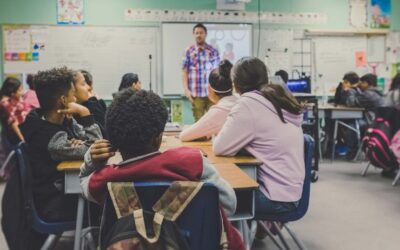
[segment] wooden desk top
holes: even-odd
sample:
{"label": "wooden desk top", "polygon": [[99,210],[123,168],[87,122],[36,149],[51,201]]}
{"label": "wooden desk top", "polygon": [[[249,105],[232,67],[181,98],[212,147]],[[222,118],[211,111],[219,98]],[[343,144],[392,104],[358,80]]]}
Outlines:
{"label": "wooden desk top", "polygon": [[[168,149],[183,146],[191,147],[199,149],[204,153],[211,163],[216,164],[262,164],[258,160],[251,156],[236,156],[232,157],[224,156],[215,156],[212,150],[212,142],[210,141],[181,142],[179,139],[174,136],[166,136],[163,140],[160,150],[162,152]],[[57,167],[57,171],[74,170],[78,169],[84,161],[77,161],[65,161],[60,163]],[[122,160],[120,154],[116,154],[115,156],[109,159],[109,163],[116,164],[120,163]]]}
{"label": "wooden desk top", "polygon": [[173,148],[182,146],[186,146],[199,149],[203,152],[210,162],[214,164],[226,163],[247,164],[245,163],[256,164],[260,164],[262,163],[252,156],[235,156],[231,157],[227,156],[216,156],[212,149],[212,141],[202,141],[186,142],[182,142],[177,138],[173,136],[167,136],[162,142],[160,150],[163,151]]}
{"label": "wooden desk top", "polygon": [[[254,189],[258,187],[258,183],[247,175],[246,173],[242,171],[239,167],[232,163],[227,163],[223,164],[214,164],[214,165],[221,176],[223,178],[235,189]],[[81,161],[64,161],[57,166],[57,170],[62,171],[78,171],[80,167],[83,162]]]}
{"label": "wooden desk top", "polygon": [[337,106],[330,104],[326,104],[324,105],[318,106],[319,109],[326,110],[332,110],[349,111],[363,111],[366,109],[359,107],[350,107],[342,105],[335,105]]}
{"label": "wooden desk top", "polygon": [[[365,109],[366,108],[356,107],[350,107],[343,105],[336,105],[332,104],[328,103],[330,104],[320,105],[319,104],[318,109],[321,110],[332,110],[349,111],[364,111]],[[307,103],[305,104],[306,108],[310,108],[314,107],[314,104],[312,103]]]}

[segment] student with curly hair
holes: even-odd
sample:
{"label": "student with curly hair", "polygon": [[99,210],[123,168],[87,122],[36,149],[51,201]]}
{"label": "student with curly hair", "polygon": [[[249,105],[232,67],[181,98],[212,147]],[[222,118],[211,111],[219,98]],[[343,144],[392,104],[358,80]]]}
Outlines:
{"label": "student with curly hair", "polygon": [[[40,108],[32,110],[27,117],[25,122],[21,126],[22,133],[28,145],[28,154],[32,172],[33,199],[40,216],[46,221],[66,221],[73,220],[76,216],[77,197],[72,195],[64,195],[64,172],[57,171],[56,167],[62,161],[83,159],[84,155],[94,141],[102,138],[100,130],[89,110],[85,107],[76,103],[75,92],[75,88],[73,84],[74,72],[64,67],[39,72],[35,77],[34,81],[38,98],[40,104]],[[82,126],[78,124],[72,116],[77,115],[81,118]]]}
{"label": "student with curly hair", "polygon": [[[168,150],[162,153],[159,150],[161,144],[163,131],[168,117],[167,111],[161,98],[152,92],[142,90],[135,92],[132,88],[117,93],[106,114],[106,129],[110,140],[97,140],[85,157],[85,163],[81,168],[81,184],[85,197],[102,204],[106,195],[107,187],[107,182],[126,181],[139,181],[154,180],[165,181],[186,180],[210,182],[218,188],[220,200],[223,208],[228,214],[232,214],[236,207],[236,197],[233,190],[226,181],[219,176],[213,165],[211,165],[198,149],[183,147]],[[233,228],[231,224],[225,220],[224,225],[228,233],[229,249],[243,249],[243,244],[238,234]],[[108,158],[114,155],[115,149],[120,151],[123,161],[115,165],[106,165]]]}
{"label": "student with curly hair", "polygon": [[233,87],[231,78],[230,77],[230,71],[233,65],[227,60],[222,60],[219,67],[211,71],[209,78],[208,93],[208,97],[215,105],[211,106],[207,113],[203,116],[193,125],[181,132],[179,136],[180,140],[185,141],[189,141],[205,137],[207,138],[217,134],[221,129],[231,109],[235,104],[238,98],[232,94]]}

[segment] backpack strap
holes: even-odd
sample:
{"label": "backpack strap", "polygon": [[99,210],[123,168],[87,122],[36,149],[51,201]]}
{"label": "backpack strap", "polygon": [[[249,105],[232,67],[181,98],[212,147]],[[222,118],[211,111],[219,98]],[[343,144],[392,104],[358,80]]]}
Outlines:
{"label": "backpack strap", "polygon": [[142,206],[141,206],[139,198],[133,185],[131,182],[108,182],[107,185],[111,200],[112,200],[118,219],[124,216],[131,214],[137,210],[141,210]]}
{"label": "backpack strap", "polygon": [[202,182],[180,181],[174,181],[171,185],[164,193],[160,199],[153,205],[153,211],[157,214],[163,215],[166,219],[171,221],[175,221],[197,194],[201,189],[204,183]]}
{"label": "backpack strap", "polygon": [[[193,199],[201,189],[204,184],[203,182],[177,181],[174,181],[171,185],[165,192],[158,202],[154,204],[153,209],[156,215],[162,215],[166,219],[171,221],[175,221]],[[224,226],[224,221],[222,217],[221,211],[219,211],[220,216],[221,228],[220,245],[222,250],[228,249],[228,242],[227,233]]]}

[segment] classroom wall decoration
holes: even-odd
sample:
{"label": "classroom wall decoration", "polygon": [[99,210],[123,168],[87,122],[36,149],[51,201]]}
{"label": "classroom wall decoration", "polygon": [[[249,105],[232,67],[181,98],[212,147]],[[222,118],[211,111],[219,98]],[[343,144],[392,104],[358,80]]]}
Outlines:
{"label": "classroom wall decoration", "polygon": [[57,0],[57,23],[60,24],[84,24],[84,0]]}
{"label": "classroom wall decoration", "polygon": [[367,27],[367,23],[368,16],[367,11],[368,13],[368,1],[366,0],[349,0],[349,21],[350,25],[356,28],[363,28]]}
{"label": "classroom wall decoration", "polygon": [[[66,66],[74,70],[85,69],[92,73],[94,80],[96,94],[105,99],[112,99],[112,93],[117,91],[121,78],[123,74],[133,72],[138,74],[145,89],[149,89],[150,77],[153,83],[157,83],[158,70],[157,43],[159,29],[155,27],[115,27],[47,25],[14,25],[10,26],[3,26],[4,56],[4,74],[20,74],[35,73],[39,70],[44,70],[56,67]],[[149,54],[153,55],[154,62],[153,69],[150,76],[150,71],[148,61]]]}
{"label": "classroom wall decoration", "polygon": [[30,31],[28,26],[19,26],[16,30],[13,26],[5,27],[4,32],[4,43],[3,47],[4,55],[4,61],[30,61],[34,60],[35,61],[39,59],[39,54],[32,50],[32,47]]}
{"label": "classroom wall decoration", "polygon": [[391,4],[391,0],[371,0],[371,5],[370,9],[371,13],[371,28],[390,28],[390,24]]}
{"label": "classroom wall decoration", "polygon": [[[259,18],[257,12],[239,11],[204,10],[179,10],[139,9],[129,8],[124,11],[125,21],[147,21],[154,22],[152,21],[160,22],[158,21],[167,22],[222,22],[226,23],[228,22],[243,23],[257,23]],[[260,13],[260,21],[265,23],[288,24],[326,24],[327,20],[327,16],[325,13],[307,12],[268,12],[264,11]]]}

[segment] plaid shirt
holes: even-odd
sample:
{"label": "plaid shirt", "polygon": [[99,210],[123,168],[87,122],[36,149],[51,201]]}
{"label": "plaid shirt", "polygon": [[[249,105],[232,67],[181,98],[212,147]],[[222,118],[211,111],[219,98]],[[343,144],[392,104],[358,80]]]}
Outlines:
{"label": "plaid shirt", "polygon": [[25,118],[31,109],[22,99],[22,98],[17,99],[13,98],[5,97],[0,101],[0,116],[3,121],[9,125],[10,125],[15,122],[19,124],[23,123],[25,119]]}
{"label": "plaid shirt", "polygon": [[195,44],[186,49],[183,61],[183,69],[186,69],[188,73],[188,87],[193,97],[206,97],[208,94],[208,78],[210,73],[213,69],[218,67],[220,61],[219,56],[219,51],[207,44],[205,44],[204,48],[197,47]]}

